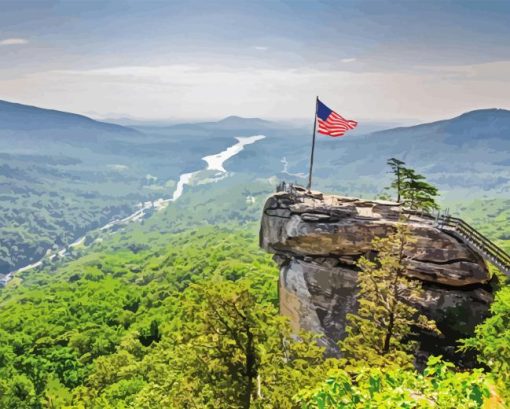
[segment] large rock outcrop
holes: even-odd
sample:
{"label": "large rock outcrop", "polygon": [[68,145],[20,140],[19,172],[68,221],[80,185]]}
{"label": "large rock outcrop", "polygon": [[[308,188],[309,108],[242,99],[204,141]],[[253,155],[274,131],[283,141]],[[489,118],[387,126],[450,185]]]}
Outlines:
{"label": "large rock outcrop", "polygon": [[[279,192],[269,197],[265,205],[261,222],[260,239],[261,247],[272,253],[280,268],[280,312],[289,318],[293,328],[309,330],[324,334],[323,340],[334,354],[337,349],[336,342],[344,337],[347,313],[355,311],[357,307],[356,296],[357,269],[356,262],[359,257],[372,254],[371,242],[376,237],[385,236],[394,231],[403,211],[398,203],[374,201],[327,195],[316,192],[308,193],[303,189],[294,188],[289,192]],[[408,220],[410,231],[416,240],[410,252],[407,275],[422,282],[426,295],[417,305],[428,317],[434,319],[442,333],[439,337],[424,333],[420,334],[420,355],[442,354],[459,362],[462,358],[455,353],[457,340],[472,335],[475,326],[485,318],[492,298],[489,273],[483,259],[458,239],[437,228],[432,218],[413,215]]]}

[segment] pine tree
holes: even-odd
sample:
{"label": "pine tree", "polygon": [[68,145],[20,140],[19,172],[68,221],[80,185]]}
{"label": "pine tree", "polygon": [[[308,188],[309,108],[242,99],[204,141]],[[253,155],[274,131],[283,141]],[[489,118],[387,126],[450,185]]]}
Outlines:
{"label": "pine tree", "polygon": [[425,176],[416,173],[413,169],[407,168],[402,168],[403,181],[401,191],[401,197],[402,195],[404,205],[409,208],[415,210],[423,210],[427,211],[434,210],[439,208],[434,198],[439,194],[437,188],[425,181]]}
{"label": "pine tree", "polygon": [[434,198],[438,195],[438,189],[426,181],[424,176],[417,173],[414,169],[406,167],[404,162],[395,158],[390,158],[386,163],[391,167],[394,178],[390,185],[384,190],[394,190],[397,196],[396,201],[403,204],[407,207],[414,210],[422,210],[429,211],[439,208]]}
{"label": "pine tree", "polygon": [[406,163],[396,158],[390,158],[386,163],[390,166],[395,177],[394,181],[391,183],[390,188],[394,189],[397,193],[397,202],[400,203],[401,197],[402,173],[402,169]]}
{"label": "pine tree", "polygon": [[358,277],[358,284],[359,288],[358,299],[359,307],[357,313],[348,315],[347,338],[341,342],[341,348],[346,358],[355,361],[363,360],[375,365],[399,364],[403,366],[410,366],[413,360],[412,353],[416,346],[415,342],[409,341],[413,326],[423,327],[433,331],[437,331],[435,324],[423,315],[411,304],[423,296],[423,291],[420,282],[408,278],[405,274],[408,262],[407,251],[413,240],[410,236],[406,225],[402,222],[397,228],[396,233],[386,238],[376,238],[373,242],[373,248],[378,254],[374,261],[362,256],[358,263],[361,270]]}

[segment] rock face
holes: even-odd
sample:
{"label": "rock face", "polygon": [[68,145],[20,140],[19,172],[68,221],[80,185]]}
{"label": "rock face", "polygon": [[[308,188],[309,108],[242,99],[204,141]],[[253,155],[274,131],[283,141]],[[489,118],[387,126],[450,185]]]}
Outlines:
{"label": "rock face", "polygon": [[[289,318],[294,329],[304,329],[324,334],[323,341],[332,353],[338,352],[336,342],[344,337],[347,313],[355,311],[357,307],[356,296],[357,269],[356,262],[361,256],[374,254],[370,244],[375,237],[385,236],[393,232],[403,213],[400,205],[392,202],[372,201],[307,192],[303,189],[293,187],[292,192],[280,192],[269,197],[265,205],[261,223],[260,246],[271,253],[280,267],[279,291],[281,313]],[[424,356],[431,353],[443,355],[458,362],[461,358],[455,354],[457,340],[472,335],[475,326],[487,316],[492,296],[487,268],[482,258],[461,241],[437,228],[431,218],[414,215],[409,218],[410,231],[416,240],[408,254],[410,260],[407,275],[424,283],[425,296],[417,306],[430,318],[435,320],[443,335],[420,334],[420,354]]]}

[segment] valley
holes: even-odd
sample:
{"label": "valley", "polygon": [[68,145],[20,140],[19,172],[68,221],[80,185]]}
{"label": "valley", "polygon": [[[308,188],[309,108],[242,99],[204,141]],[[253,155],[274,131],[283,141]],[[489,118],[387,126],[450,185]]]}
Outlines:
{"label": "valley", "polygon": [[[267,139],[254,145],[247,151],[229,150],[227,156],[238,155],[229,161],[229,172],[244,174],[252,180],[274,177],[304,185],[308,167],[309,130],[257,119],[230,118],[217,122],[176,125],[168,127],[146,125],[135,129],[97,122],[87,118],[3,102],[0,109],[4,121],[0,126],[0,147],[3,164],[0,173],[0,274],[5,275],[58,253],[70,246],[91,231],[112,227],[124,219],[136,218],[167,204],[173,191],[174,198],[181,195],[186,183],[208,182],[216,179],[215,173],[224,170],[213,153],[227,150],[235,136],[265,134]],[[443,209],[452,204],[460,208],[459,199],[469,202],[479,200],[504,201],[510,190],[509,164],[503,159],[510,146],[510,112],[502,110],[481,110],[447,121],[349,136],[340,141],[319,137],[317,145],[316,188],[323,191],[370,198],[380,195],[388,178],[384,171],[386,159],[392,156],[401,157],[426,174],[441,189]],[[202,167],[202,157],[208,164],[208,170],[197,175],[192,172]],[[14,125],[22,121],[24,127]]]}
{"label": "valley", "polygon": [[[0,170],[2,193],[0,206],[4,211],[0,228],[4,272],[19,269],[4,279],[5,286],[0,290],[0,371],[7,375],[0,387],[8,393],[0,396],[0,404],[12,407],[41,408],[49,402],[60,408],[149,407],[179,407],[212,400],[235,399],[239,390],[219,385],[209,392],[210,381],[202,374],[214,371],[228,378],[230,358],[220,361],[209,352],[214,347],[228,358],[233,353],[229,342],[207,333],[215,308],[227,308],[229,300],[251,300],[245,311],[258,314],[253,328],[259,335],[261,387],[265,403],[282,402],[282,407],[296,407],[296,399],[310,400],[307,394],[328,376],[330,370],[343,371],[346,363],[336,358],[322,359],[323,350],[313,340],[313,334],[300,334],[306,342],[294,343],[289,324],[277,313],[281,297],[278,266],[259,246],[259,227],[264,203],[282,180],[304,184],[307,167],[310,131],[255,119],[229,118],[215,123],[177,125],[170,127],[141,127],[116,134],[87,130],[97,137],[72,142],[47,130],[0,131],[0,140],[5,164]],[[391,156],[403,157],[439,186],[441,207],[466,219],[503,249],[510,250],[508,199],[509,168],[498,153],[491,157],[489,152],[506,149],[510,143],[504,132],[475,144],[451,142],[437,124],[414,127],[354,135],[335,141],[319,138],[314,189],[367,199],[376,198],[390,182],[385,162]],[[407,365],[384,373],[411,389],[436,388],[443,401],[470,402],[474,399],[463,388],[483,391],[490,377],[477,368],[458,373],[441,360],[429,363],[424,357],[419,364],[435,372],[443,364],[444,385],[431,378],[424,378]],[[454,299],[484,300],[483,314],[487,315],[488,300],[494,293],[493,314],[479,326],[488,334],[498,328],[508,293],[504,278],[490,265],[491,289],[485,284],[451,291],[447,304]],[[460,327],[452,339],[441,341],[450,358],[454,341],[473,334],[473,325],[466,325],[449,308],[435,308],[443,330]],[[328,331],[337,331],[338,322],[319,314]],[[500,352],[495,374],[505,374],[505,355]],[[426,290],[435,297],[447,290],[439,283]],[[478,132],[472,139],[482,139],[487,125],[469,125]],[[317,306],[329,299],[312,286]],[[486,345],[487,341],[481,333],[470,341],[474,345]],[[336,298],[346,288],[343,281],[333,292]],[[34,147],[34,141],[46,137],[48,145]],[[423,142],[436,129],[432,147]],[[458,185],[454,181],[460,168],[463,177]],[[19,132],[25,143],[12,139]],[[431,162],[433,153],[441,158],[439,162]],[[205,350],[196,340],[207,340]],[[290,365],[285,354],[296,357]],[[469,353],[469,366],[473,365],[471,349]],[[21,207],[27,216],[20,218]]]}
{"label": "valley", "polygon": [[[46,261],[51,262],[55,257],[60,258],[65,257],[67,252],[76,247],[83,245],[89,235],[93,235],[98,232],[109,231],[119,226],[125,225],[129,223],[139,221],[150,215],[155,211],[163,209],[170,203],[174,202],[180,198],[184,191],[184,186],[192,184],[200,184],[215,183],[227,176],[227,172],[224,168],[224,162],[231,158],[243,150],[245,146],[257,142],[265,137],[262,135],[247,137],[237,137],[238,142],[220,153],[206,156],[202,158],[207,164],[206,169],[180,175],[177,184],[173,193],[169,198],[160,198],[147,202],[138,204],[138,209],[133,213],[121,219],[117,219],[110,221],[103,226],[95,229],[78,238],[68,246],[63,248],[58,248],[52,251],[48,250],[43,258],[26,266],[21,267],[4,275],[0,282],[4,286],[15,274],[30,270],[41,266]],[[96,240],[102,239],[97,236]]]}
{"label": "valley", "polygon": [[148,0],[0,0],[0,409],[510,409],[510,51],[510,2],[501,0],[270,0],[260,1]]}

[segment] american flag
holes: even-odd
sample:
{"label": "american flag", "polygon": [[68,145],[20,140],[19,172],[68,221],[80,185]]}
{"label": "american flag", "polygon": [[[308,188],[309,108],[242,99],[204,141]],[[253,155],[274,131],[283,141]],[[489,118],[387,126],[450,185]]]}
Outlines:
{"label": "american flag", "polygon": [[342,136],[349,130],[353,129],[357,126],[357,122],[353,120],[348,120],[344,118],[329,108],[319,100],[317,100],[317,111],[316,115],[318,123],[318,132],[322,134],[327,135],[334,137],[338,137]]}

